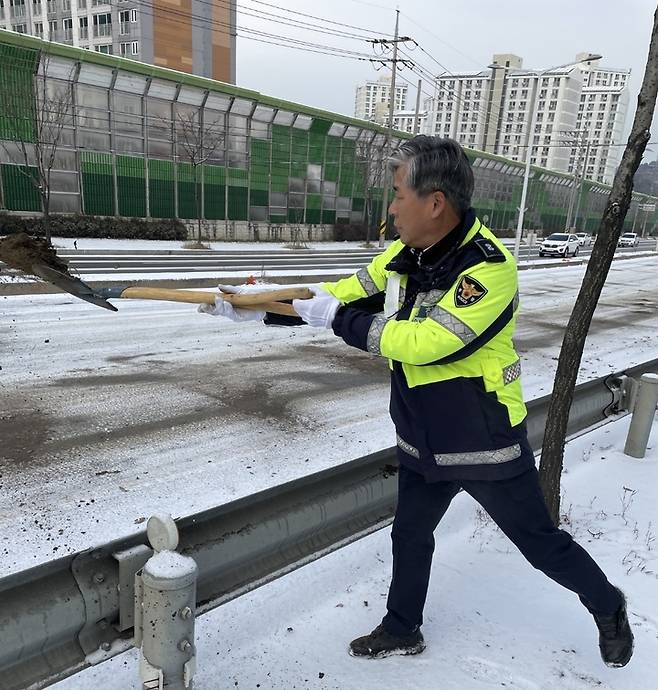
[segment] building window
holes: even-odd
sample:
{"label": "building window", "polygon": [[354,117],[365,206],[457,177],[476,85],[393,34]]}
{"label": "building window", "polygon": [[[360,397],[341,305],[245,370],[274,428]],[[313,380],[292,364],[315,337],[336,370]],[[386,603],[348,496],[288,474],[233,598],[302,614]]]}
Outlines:
{"label": "building window", "polygon": [[123,10],[119,12],[120,29],[119,34],[123,36],[130,34],[130,29],[129,25],[130,17],[130,10]]}
{"label": "building window", "polygon": [[[11,13],[10,13],[13,18],[20,18],[26,16],[25,0],[10,0]],[[19,33],[26,33],[26,31],[19,31]]]}
{"label": "building window", "polygon": [[44,27],[42,22],[38,22],[34,24],[34,35],[40,38],[43,38],[44,34]]}
{"label": "building window", "polygon": [[[102,14],[94,15],[93,20],[93,37],[111,36],[112,27],[111,26],[111,14]],[[93,4],[96,0],[92,0]],[[97,51],[100,52],[107,52],[105,51]]]}
{"label": "building window", "polygon": [[62,20],[62,26],[63,30],[64,40],[72,40],[73,36],[73,22],[72,18],[66,18]]}
{"label": "building window", "polygon": [[101,53],[105,54],[112,55],[112,47],[111,43],[106,45],[101,45],[95,46],[95,51]]}
{"label": "building window", "polygon": [[12,31],[13,31],[20,34],[27,34],[27,25],[24,23],[20,23],[22,24],[18,24],[12,25]]}
{"label": "building window", "polygon": [[81,39],[88,39],[88,17],[79,17],[79,34]]}
{"label": "building window", "polygon": [[58,33],[58,22],[55,20],[51,20],[47,23],[49,28],[48,31],[50,40],[56,40]]}
{"label": "building window", "polygon": [[131,9],[130,12],[130,22],[132,23],[136,23],[137,21],[137,10],[135,9]]}

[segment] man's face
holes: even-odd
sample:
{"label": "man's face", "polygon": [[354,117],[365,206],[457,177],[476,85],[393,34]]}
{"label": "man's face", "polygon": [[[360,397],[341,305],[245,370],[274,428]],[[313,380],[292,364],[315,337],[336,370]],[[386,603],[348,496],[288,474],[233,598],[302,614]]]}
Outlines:
{"label": "man's face", "polygon": [[389,212],[394,218],[395,227],[403,243],[411,247],[422,249],[428,247],[437,240],[437,222],[445,203],[445,198],[441,192],[437,192],[424,196],[420,196],[407,185],[408,163],[398,167],[395,172],[393,185],[394,191],[394,197],[389,207]]}

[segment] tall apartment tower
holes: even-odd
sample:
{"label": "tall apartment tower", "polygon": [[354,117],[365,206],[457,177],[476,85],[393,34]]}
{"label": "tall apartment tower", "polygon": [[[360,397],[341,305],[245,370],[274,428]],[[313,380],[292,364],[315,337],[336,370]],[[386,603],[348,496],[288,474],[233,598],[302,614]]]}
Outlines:
{"label": "tall apartment tower", "polygon": [[[581,94],[576,128],[584,142],[590,142],[589,154],[587,158],[585,176],[600,181],[611,183],[621,158],[624,146],[612,145],[623,143],[623,131],[629,103],[628,82],[630,75],[630,69],[604,69],[592,64],[584,73],[584,82]],[[573,172],[579,162],[578,157],[582,157],[584,166],[583,141],[580,147],[571,149],[570,154],[568,171]]]}
{"label": "tall apartment tower", "polygon": [[235,83],[235,52],[236,0],[209,2],[205,0],[86,0],[0,0],[0,28],[31,35],[44,39],[120,56],[229,83]]}
{"label": "tall apartment tower", "polygon": [[[467,147],[494,153],[523,162],[527,146],[532,145],[531,163],[560,172],[573,173],[584,165],[587,151],[586,177],[600,182],[611,183],[621,155],[620,146],[628,104],[628,69],[604,69],[598,65],[599,60],[584,61],[589,54],[577,54],[575,64],[544,72],[523,69],[522,58],[511,54],[495,54],[488,70],[440,76],[436,79],[435,96],[424,103],[428,114],[426,129],[428,133],[454,138]],[[537,101],[535,127],[530,133],[533,100]]]}
{"label": "tall apartment tower", "polygon": [[[361,119],[384,124],[388,121],[391,86],[391,77],[384,75],[376,81],[368,81],[364,84],[357,86],[355,101],[355,117]],[[406,105],[408,88],[406,84],[396,84],[395,91],[394,112],[406,110]]]}

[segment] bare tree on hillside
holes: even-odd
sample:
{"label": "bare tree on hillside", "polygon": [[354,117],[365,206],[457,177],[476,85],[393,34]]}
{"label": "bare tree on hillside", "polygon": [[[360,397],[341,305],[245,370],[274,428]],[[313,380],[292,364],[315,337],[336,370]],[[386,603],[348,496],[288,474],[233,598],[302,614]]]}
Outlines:
{"label": "bare tree on hillside", "polygon": [[51,233],[49,223],[51,196],[51,173],[56,161],[58,150],[63,143],[65,128],[73,126],[73,74],[76,66],[72,65],[67,76],[55,78],[50,76],[51,56],[43,50],[40,54],[37,70],[28,82],[17,81],[11,84],[6,84],[0,108],[5,118],[6,131],[0,144],[7,158],[37,191],[44,220],[46,240],[51,243]]}
{"label": "bare tree on hillside", "polygon": [[557,525],[560,518],[560,483],[568,418],[585,342],[594,312],[611,264],[631,199],[634,175],[650,137],[650,131],[658,88],[658,8],[655,13],[647,62],[632,129],[607,202],[599,228],[596,240],[577,299],[566,329],[558,362],[543,441],[540,469],[540,481],[551,514]]}

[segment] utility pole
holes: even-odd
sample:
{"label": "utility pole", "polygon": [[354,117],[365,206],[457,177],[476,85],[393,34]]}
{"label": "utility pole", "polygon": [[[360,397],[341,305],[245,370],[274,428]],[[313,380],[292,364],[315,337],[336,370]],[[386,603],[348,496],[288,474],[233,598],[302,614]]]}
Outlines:
{"label": "utility pole", "polygon": [[416,136],[419,132],[419,116],[420,108],[421,94],[422,80],[419,78],[417,86],[417,94],[414,121],[413,132]]}
{"label": "utility pole", "polygon": [[[396,9],[395,31],[393,40],[387,39],[374,39],[370,41],[373,45],[377,44],[387,47],[392,43],[393,53],[392,59],[372,59],[371,62],[381,63],[383,66],[390,62],[392,72],[389,105],[389,112],[384,149],[384,161],[386,162],[391,154],[392,133],[395,104],[395,92],[398,61],[407,65],[408,61],[398,59],[398,44],[413,40],[408,36],[399,37],[399,9]],[[381,248],[384,243],[384,237],[388,216],[388,203],[389,189],[391,185],[390,174],[386,163],[383,189],[382,206],[380,220],[380,228],[379,245]]]}
{"label": "utility pole", "polygon": [[637,217],[639,211],[640,205],[641,205],[639,199],[637,202],[636,200],[635,212],[634,214],[632,227],[631,232],[635,232]]}
{"label": "utility pole", "polygon": [[[585,156],[584,161],[583,167],[583,171],[581,176],[580,187],[578,195],[578,199],[576,209],[574,216],[574,227],[577,231],[578,220],[582,199],[583,194],[584,182],[587,167],[589,159],[590,147],[591,145],[589,139],[586,144]],[[585,223],[585,214],[583,214],[583,230]]]}
{"label": "utility pole", "polygon": [[581,180],[581,171],[580,167],[582,158],[582,145],[584,140],[585,134],[584,130],[575,130],[571,131],[567,130],[561,134],[575,135],[574,139],[563,140],[563,143],[570,144],[576,148],[575,166],[573,178],[573,186],[570,193],[566,220],[564,229],[567,233],[574,225],[572,216],[577,195]]}

